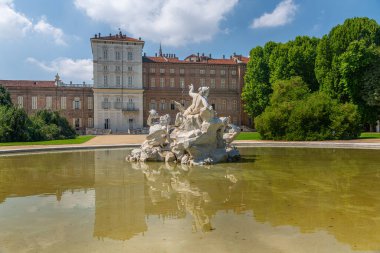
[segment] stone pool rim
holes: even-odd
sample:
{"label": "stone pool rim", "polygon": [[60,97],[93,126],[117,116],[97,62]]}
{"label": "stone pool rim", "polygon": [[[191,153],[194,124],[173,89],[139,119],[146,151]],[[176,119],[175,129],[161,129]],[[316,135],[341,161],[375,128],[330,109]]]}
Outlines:
{"label": "stone pool rim", "polygon": [[[347,149],[369,149],[380,150],[380,142],[345,142],[333,141],[335,142],[327,141],[304,141],[300,142],[282,141],[236,141],[232,144],[238,148],[284,148],[314,148]],[[34,147],[18,147],[6,149],[0,149],[0,155],[10,154],[33,153],[48,152],[85,150],[108,149],[133,148],[136,148],[140,146],[140,144],[109,144],[105,145],[63,145]]]}

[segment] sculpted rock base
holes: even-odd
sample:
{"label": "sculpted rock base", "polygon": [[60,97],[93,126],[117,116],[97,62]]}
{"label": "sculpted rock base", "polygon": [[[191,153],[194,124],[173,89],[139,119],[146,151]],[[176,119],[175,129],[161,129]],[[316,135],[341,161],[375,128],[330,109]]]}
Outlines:
{"label": "sculpted rock base", "polygon": [[208,87],[200,87],[198,93],[193,93],[193,87],[191,84],[189,94],[193,99],[192,104],[186,109],[176,101],[177,108],[180,112],[176,115],[175,126],[170,125],[170,116],[166,115],[159,117],[155,110],[151,110],[147,122],[150,127],[149,134],[140,148],[132,150],[131,154],[126,157],[126,160],[132,162],[158,161],[173,162],[192,165],[201,165],[232,161],[236,161],[240,159],[240,155],[237,149],[231,146],[232,141],[239,134],[240,130],[237,126],[230,124],[229,117],[216,117],[216,113],[207,101],[208,91]]}

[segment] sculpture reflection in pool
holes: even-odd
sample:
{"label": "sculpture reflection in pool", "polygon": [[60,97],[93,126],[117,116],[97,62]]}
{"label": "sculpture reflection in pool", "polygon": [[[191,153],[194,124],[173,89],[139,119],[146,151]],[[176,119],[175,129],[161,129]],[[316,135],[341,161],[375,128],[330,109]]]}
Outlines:
{"label": "sculpture reflection in pool", "polygon": [[148,135],[140,148],[132,150],[131,154],[126,157],[126,161],[139,161],[143,162],[148,161],[155,161],[176,162],[184,164],[196,165],[200,165],[231,161],[235,161],[241,158],[237,149],[231,146],[231,143],[241,130],[238,127],[230,123],[230,117],[217,117],[215,111],[212,106],[208,103],[207,99],[209,92],[209,87],[199,87],[198,93],[194,92],[194,88],[191,84],[189,87],[189,94],[192,98],[192,103],[186,110],[180,103],[175,102],[176,106],[179,111],[176,116],[175,122],[174,126],[170,125],[170,116],[167,114],[163,116],[159,116],[155,110],[150,110],[147,123],[150,127]]}

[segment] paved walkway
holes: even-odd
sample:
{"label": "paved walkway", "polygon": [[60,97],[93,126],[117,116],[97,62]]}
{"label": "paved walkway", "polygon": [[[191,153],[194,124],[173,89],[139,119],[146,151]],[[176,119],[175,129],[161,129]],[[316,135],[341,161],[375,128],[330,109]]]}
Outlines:
{"label": "paved walkway", "polygon": [[[105,135],[101,136],[97,136],[84,144],[58,145],[39,145],[17,146],[0,146],[0,154],[13,153],[38,152],[51,151],[55,150],[55,151],[88,149],[109,148],[138,147],[144,140],[146,135]],[[335,141],[295,142],[273,141],[259,141],[255,140],[247,141],[235,141],[234,144],[238,147],[285,147],[308,148],[348,148],[371,149],[380,149],[380,139],[361,139],[357,140]]]}

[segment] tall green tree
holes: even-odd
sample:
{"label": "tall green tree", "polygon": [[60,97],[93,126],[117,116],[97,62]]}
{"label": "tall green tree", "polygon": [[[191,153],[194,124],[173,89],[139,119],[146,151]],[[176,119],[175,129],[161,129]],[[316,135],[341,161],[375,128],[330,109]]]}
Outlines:
{"label": "tall green tree", "polygon": [[0,84],[0,106],[5,106],[9,107],[13,105],[13,103],[12,103],[10,95],[7,89]]}
{"label": "tall green tree", "polygon": [[[367,18],[353,18],[351,19],[347,19],[344,23],[333,28],[328,35],[324,36],[317,47],[317,53],[315,70],[315,74],[322,90],[329,94],[331,97],[336,98],[342,102],[354,102],[354,98],[359,96],[356,94],[352,94],[347,87],[348,84],[343,80],[347,77],[341,71],[345,69],[350,69],[350,77],[357,77],[362,73],[360,68],[355,65],[363,65],[367,64],[365,57],[360,59],[362,62],[358,62],[350,61],[354,66],[347,65],[349,56],[345,51],[356,51],[361,46],[362,48],[380,45],[380,27],[375,20]],[[341,56],[346,53],[346,56]],[[352,42],[354,45],[350,46]]]}
{"label": "tall green tree", "polygon": [[269,95],[271,94],[272,90],[269,80],[269,68],[268,64],[270,55],[273,50],[277,45],[276,43],[272,42],[268,42],[264,48],[259,46],[252,49],[250,53],[250,60],[247,65],[247,70],[245,76],[245,86],[243,87],[242,98],[244,101],[244,106],[247,113],[251,116],[257,116],[261,114],[269,103]]}
{"label": "tall green tree", "polygon": [[247,113],[251,116],[255,117],[261,114],[269,104],[269,96],[272,92],[272,85],[278,80],[284,80],[289,79],[294,76],[300,76],[303,80],[309,84],[309,88],[313,91],[318,90],[319,85],[314,73],[316,54],[316,50],[319,39],[305,36],[298,36],[295,40],[284,43],[279,43],[269,42],[265,44],[264,48],[259,46],[251,50],[250,55],[250,60],[247,66],[247,71],[245,77],[245,86],[243,89],[242,97],[245,102],[245,108]]}

